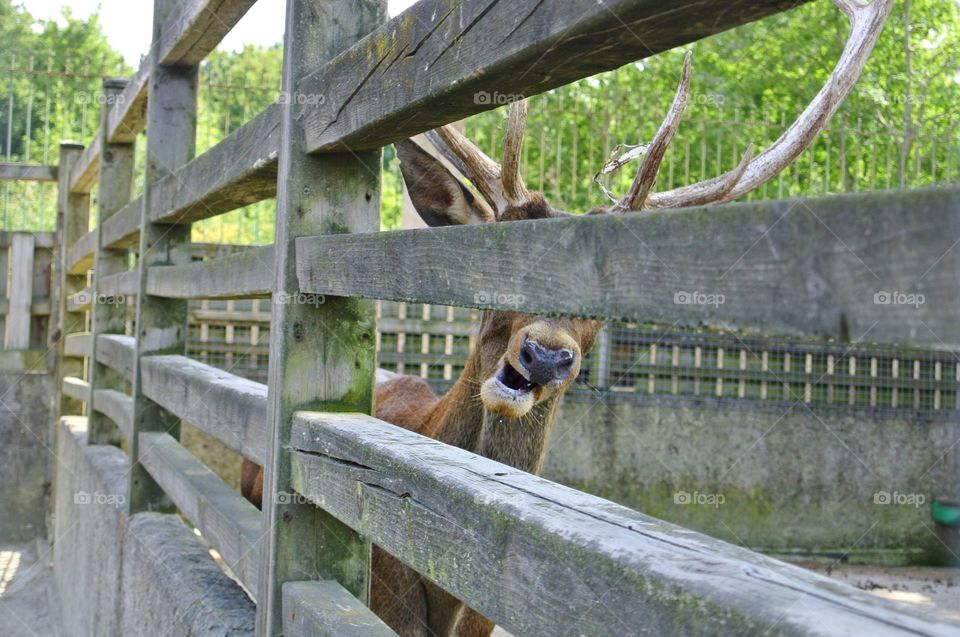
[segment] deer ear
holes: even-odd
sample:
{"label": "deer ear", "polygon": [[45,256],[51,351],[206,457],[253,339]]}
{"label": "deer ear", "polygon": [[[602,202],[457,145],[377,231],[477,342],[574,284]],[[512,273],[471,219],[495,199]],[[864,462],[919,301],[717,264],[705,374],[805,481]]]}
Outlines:
{"label": "deer ear", "polygon": [[477,224],[495,221],[495,216],[487,204],[477,197],[438,160],[413,141],[408,139],[395,143],[403,178],[415,209],[426,224],[431,227],[453,225]]}

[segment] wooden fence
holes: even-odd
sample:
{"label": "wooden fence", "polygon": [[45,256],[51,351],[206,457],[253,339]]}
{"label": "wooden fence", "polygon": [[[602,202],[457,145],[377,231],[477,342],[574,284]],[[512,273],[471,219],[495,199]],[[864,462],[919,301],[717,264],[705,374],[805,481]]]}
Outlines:
{"label": "wooden fence", "polygon": [[[60,414],[88,414],[88,439],[94,443],[123,442],[131,457],[128,512],[177,508],[192,522],[256,599],[258,635],[391,635],[364,605],[369,596],[371,543],[378,544],[516,635],[555,635],[560,625],[582,634],[952,634],[955,628],[781,563],[396,428],[372,417],[375,298],[497,309],[497,297],[476,294],[508,284],[525,294],[525,311],[685,323],[732,324],[803,334],[872,333],[885,340],[960,345],[960,278],[953,258],[930,264],[925,256],[946,253],[960,236],[960,189],[802,202],[817,217],[785,214],[785,203],[756,203],[687,211],[379,233],[381,146],[488,108],[472,97],[478,90],[533,94],[788,8],[793,1],[664,3],[624,0],[596,3],[423,0],[388,24],[380,2],[289,0],[284,53],[284,98],[198,158],[194,152],[197,65],[252,3],[248,0],[155,0],[152,50],[133,79],[106,81],[100,131],[88,145],[61,146],[56,319]],[[187,299],[264,298],[271,294],[269,385],[255,383],[187,358]],[[195,262],[189,224],[273,195],[277,201],[276,243]],[[205,469],[177,440],[182,418],[266,468],[263,514]],[[920,277],[932,288],[920,309],[874,305],[872,275],[861,276],[860,257],[884,286],[907,290]],[[673,303],[675,289],[705,290],[734,261],[723,283],[728,302],[718,307]],[[134,138],[147,127],[145,191],[133,197]],[[769,302],[776,291],[810,291],[811,280],[831,294],[806,295],[804,303]],[[125,308],[111,300],[121,295],[137,297],[133,336],[125,335]],[[538,273],[525,269],[531,245],[546,246]],[[759,227],[776,252],[751,250]],[[99,203],[91,231],[89,201],[96,183]],[[325,295],[323,304],[289,301],[310,294]]]}
{"label": "wooden fence", "polygon": [[[53,233],[0,232],[0,332],[3,338],[0,354],[0,371],[13,371],[42,373],[48,370],[47,342],[48,321],[51,309],[50,287],[54,240]],[[22,169],[14,173],[18,179],[43,179],[51,175],[48,166],[36,171],[30,167],[17,167]],[[11,173],[0,164],[0,180],[10,177]]]}

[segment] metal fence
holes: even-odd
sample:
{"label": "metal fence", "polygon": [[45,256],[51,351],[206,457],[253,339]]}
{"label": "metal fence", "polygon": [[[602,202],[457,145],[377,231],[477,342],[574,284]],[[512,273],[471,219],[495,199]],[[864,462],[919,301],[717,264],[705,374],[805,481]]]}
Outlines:
{"label": "metal fence", "polygon": [[[523,174],[557,206],[569,210],[585,210],[607,202],[593,176],[617,144],[648,141],[658,118],[649,115],[662,109],[653,98],[624,99],[620,85],[624,76],[637,70],[627,67],[599,75],[596,82],[606,90],[582,82],[530,97],[529,131],[522,156]],[[909,188],[960,182],[960,133],[949,122],[927,121],[916,127],[909,155],[900,157],[902,136],[874,120],[847,114],[843,108],[800,160],[746,199],[777,199],[833,193]],[[53,163],[58,143],[64,139],[86,139],[96,127],[101,78],[124,73],[106,60],[64,60],[12,51],[0,60],[6,70],[0,77],[0,154],[5,161]],[[796,114],[741,105],[730,99],[691,102],[682,128],[666,155],[658,188],[667,189],[718,174],[734,166],[748,143],[761,147],[771,142]],[[220,58],[205,61],[199,69],[197,151],[206,151],[278,98],[279,86],[249,76],[238,62]],[[196,223],[193,230],[194,242],[265,244],[273,242],[275,207],[272,198]],[[55,186],[36,182],[4,182],[0,214],[3,229],[52,231]],[[399,228],[403,197],[398,161],[388,147],[384,160],[382,216],[385,229]],[[501,142],[503,113],[501,109],[467,118],[466,133],[492,154]],[[631,178],[627,170],[602,181],[613,192],[625,192]],[[137,155],[138,188],[142,186],[143,167],[142,152]]]}
{"label": "metal fence", "polygon": [[[576,387],[569,392],[565,400],[643,400],[645,396],[665,395],[733,400],[757,406],[795,406],[830,411],[868,409],[876,414],[956,417],[960,407],[960,352],[865,344],[856,344],[730,334],[648,325],[613,323],[606,328],[597,347],[585,360]],[[377,364],[386,369],[427,379],[436,392],[446,391],[459,376],[474,340],[479,311],[464,308],[382,301],[378,303]],[[191,303],[189,349],[191,357],[259,382],[266,381],[269,346],[269,300],[205,300]]]}

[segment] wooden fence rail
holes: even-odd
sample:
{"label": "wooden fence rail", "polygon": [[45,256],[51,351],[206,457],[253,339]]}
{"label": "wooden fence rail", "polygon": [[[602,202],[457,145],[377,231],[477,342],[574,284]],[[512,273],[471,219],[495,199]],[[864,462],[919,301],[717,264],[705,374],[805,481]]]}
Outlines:
{"label": "wooden fence rail", "polygon": [[[560,623],[586,634],[626,633],[953,634],[957,627],[883,602],[839,584],[373,420],[376,298],[559,314],[730,324],[809,334],[873,328],[880,339],[921,341],[960,345],[956,260],[926,261],[960,239],[960,190],[949,189],[854,200],[828,199],[657,213],[378,234],[382,145],[492,107],[474,97],[478,90],[534,94],[790,7],[788,0],[749,3],[612,0],[604,4],[424,0],[388,23],[382,2],[288,0],[282,99],[199,158],[194,156],[197,65],[252,4],[251,0],[154,0],[154,47],[133,79],[104,86],[116,98],[103,106],[100,132],[85,150],[69,143],[61,150],[58,232],[58,382],[60,414],[88,413],[93,442],[125,442],[131,458],[128,511],[180,509],[257,599],[257,634],[390,634],[368,608],[371,542],[377,543],[504,626],[525,635],[554,635]],[[269,388],[186,357],[188,298],[255,298],[271,295]],[[189,224],[276,194],[276,245],[194,261]],[[182,419],[266,468],[262,515],[196,460],[178,441]],[[881,307],[872,298],[881,289],[912,290],[921,279],[929,300],[922,308]],[[145,192],[133,197],[130,165],[136,133],[147,126]],[[675,302],[676,293],[716,289],[730,300],[712,307]],[[132,336],[124,335],[127,312],[115,302],[120,295],[137,298]],[[89,193],[96,182],[101,196],[94,230],[89,230]],[[543,246],[538,273],[525,274],[531,246]],[[287,302],[301,294],[328,294],[322,304]],[[503,296],[523,295],[522,307],[506,306]],[[23,293],[9,309],[24,312]],[[796,303],[768,303],[787,293]]]}

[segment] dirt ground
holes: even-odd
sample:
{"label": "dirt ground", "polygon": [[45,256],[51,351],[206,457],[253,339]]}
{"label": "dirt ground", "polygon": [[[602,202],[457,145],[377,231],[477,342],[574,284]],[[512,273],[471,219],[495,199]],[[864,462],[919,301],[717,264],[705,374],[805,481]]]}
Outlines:
{"label": "dirt ground", "polygon": [[911,567],[890,567],[838,564],[831,566],[800,562],[793,563],[828,576],[880,597],[924,609],[956,621],[960,621],[960,568]]}
{"label": "dirt ground", "polygon": [[0,634],[4,637],[63,637],[63,631],[50,562],[49,549],[45,543],[0,544]]}

